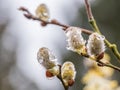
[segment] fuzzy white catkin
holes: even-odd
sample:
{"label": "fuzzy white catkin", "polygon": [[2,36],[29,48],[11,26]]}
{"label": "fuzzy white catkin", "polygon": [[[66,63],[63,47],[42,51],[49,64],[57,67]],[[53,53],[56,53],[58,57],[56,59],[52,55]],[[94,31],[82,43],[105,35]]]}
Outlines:
{"label": "fuzzy white catkin", "polygon": [[66,85],[68,85],[69,80],[73,80],[73,82],[76,76],[76,72],[75,67],[73,63],[69,61],[67,61],[62,65],[61,70],[61,75],[63,80]]}
{"label": "fuzzy white catkin", "polygon": [[86,42],[83,38],[81,33],[81,29],[76,27],[70,27],[65,31],[67,31],[66,34],[68,44],[67,49],[70,50],[75,51],[79,50],[83,48],[84,45],[85,47],[85,42]]}
{"label": "fuzzy white catkin", "polygon": [[87,44],[87,49],[88,55],[92,55],[96,56],[100,54],[105,51],[105,45],[104,41],[105,37],[97,33],[92,33],[89,37]]}
{"label": "fuzzy white catkin", "polygon": [[37,54],[37,58],[39,63],[43,65],[46,69],[50,69],[57,65],[57,61],[55,57],[49,49],[45,47],[41,47],[43,48],[40,48]]}

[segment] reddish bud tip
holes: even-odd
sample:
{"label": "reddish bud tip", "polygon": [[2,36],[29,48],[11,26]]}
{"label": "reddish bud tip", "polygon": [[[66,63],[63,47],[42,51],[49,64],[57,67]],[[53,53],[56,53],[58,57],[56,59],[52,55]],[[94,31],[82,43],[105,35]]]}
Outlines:
{"label": "reddish bud tip", "polygon": [[69,80],[68,83],[69,86],[72,86],[73,85],[75,81],[73,80]]}
{"label": "reddish bud tip", "polygon": [[46,26],[48,24],[45,22],[41,22],[41,26]]}
{"label": "reddish bud tip", "polygon": [[54,76],[51,72],[47,71],[46,72],[46,77],[50,78]]}
{"label": "reddish bud tip", "polygon": [[99,63],[97,63],[98,66],[103,67],[104,65],[105,64]]}
{"label": "reddish bud tip", "polygon": [[103,52],[97,56],[97,60],[99,60],[103,58],[104,56],[104,52]]}

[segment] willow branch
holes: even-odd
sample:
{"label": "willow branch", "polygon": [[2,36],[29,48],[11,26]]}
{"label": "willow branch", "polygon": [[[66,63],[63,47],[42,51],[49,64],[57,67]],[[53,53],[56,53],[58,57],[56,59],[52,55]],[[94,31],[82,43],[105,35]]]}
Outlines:
{"label": "willow branch", "polygon": [[57,74],[57,77],[61,82],[65,90],[68,90],[69,88],[69,86],[66,86],[61,76],[61,65],[59,65],[59,70],[60,72],[58,76]]}
{"label": "willow branch", "polygon": [[[40,23],[45,23],[46,25],[49,24],[56,25],[62,27],[64,31],[69,27],[71,26],[67,25],[61,23],[56,20],[46,21],[44,21],[39,18],[38,18],[30,13],[29,10],[24,7],[21,7],[18,9],[25,12],[24,15],[27,19],[31,19],[34,20],[42,22]],[[107,64],[100,61],[101,62],[97,62],[100,64],[104,66],[112,68],[116,70],[120,71],[120,68],[115,66],[111,64]],[[84,33],[89,35],[93,33],[92,31],[86,29],[80,28],[82,31]],[[93,18],[92,15],[91,10],[88,3],[87,4],[87,8],[90,8],[86,11],[89,11],[87,13],[89,14],[89,18]],[[69,88],[65,86],[63,81],[60,75],[57,76],[57,77],[62,83],[65,89],[66,90]],[[107,42],[110,46],[111,49],[111,47],[114,48],[117,46],[111,46],[112,45],[108,42]],[[114,49],[112,50],[116,53],[116,51],[118,49]],[[86,1],[88,0],[84,0]],[[118,56],[118,58],[119,58],[119,57]],[[114,50],[115,50],[115,51],[114,51]]]}
{"label": "willow branch", "polygon": [[61,77],[61,75],[58,75],[57,77],[61,82],[64,87],[65,90],[68,90],[69,88],[69,87],[65,85]]}
{"label": "willow branch", "polygon": [[85,0],[86,11],[88,16],[89,21],[93,29],[97,32],[101,34],[95,20],[92,13],[90,3],[89,5],[88,0]]}
{"label": "willow branch", "polygon": [[110,63],[106,62],[108,63],[102,62],[102,60],[98,59],[98,60],[95,58],[91,57],[88,55],[81,55],[84,57],[89,58],[89,59],[94,61],[97,62],[98,66],[104,67],[103,66],[109,67],[120,72],[120,67],[114,65],[109,62]]}
{"label": "willow branch", "polygon": [[[54,19],[50,21],[44,21],[39,18],[38,18],[32,14],[30,13],[28,9],[24,7],[20,7],[19,10],[25,12],[24,15],[27,19],[32,19],[33,20],[40,21],[42,23],[47,24],[45,25],[50,24],[59,26],[63,28],[63,30],[65,30],[69,27],[71,26],[67,25],[61,23]],[[82,31],[84,33],[89,35],[93,33],[92,31],[86,29],[80,28]]]}
{"label": "willow branch", "polygon": [[[89,22],[91,25],[94,31],[100,34],[101,34],[101,33],[97,25],[92,13],[90,4],[89,4],[88,0],[85,0],[85,5],[87,14],[89,21]],[[113,44],[111,43],[106,39],[105,38],[105,42],[107,46],[108,47],[109,47],[113,53],[117,58],[120,62],[120,54],[116,45],[117,44]]]}
{"label": "willow branch", "polygon": [[120,72],[120,68],[110,63],[103,63],[103,62],[99,60],[100,61],[96,61],[98,62],[98,66],[104,66],[112,68]]}

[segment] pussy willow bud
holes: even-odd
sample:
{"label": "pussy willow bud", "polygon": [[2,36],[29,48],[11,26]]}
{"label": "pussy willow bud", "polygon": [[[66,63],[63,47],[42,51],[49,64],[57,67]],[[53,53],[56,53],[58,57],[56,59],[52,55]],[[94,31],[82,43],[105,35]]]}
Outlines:
{"label": "pussy willow bud", "polygon": [[81,33],[81,29],[76,27],[70,27],[66,30],[66,34],[68,45],[67,49],[80,53],[84,53],[85,51],[85,44],[86,42],[83,38],[83,37]]}
{"label": "pussy willow bud", "polygon": [[37,54],[37,58],[39,63],[43,65],[47,70],[46,74],[47,73],[48,75],[48,72],[52,74],[50,75],[55,75],[59,74],[59,69],[58,65],[57,60],[50,50],[48,48],[44,47],[41,47],[43,48],[40,48]]}
{"label": "pussy willow bud", "polygon": [[61,68],[61,73],[62,79],[64,82],[66,86],[72,86],[74,84],[74,80],[76,76],[76,71],[73,63],[68,61],[64,63]]}
{"label": "pussy willow bud", "polygon": [[37,8],[35,12],[37,17],[44,21],[48,21],[49,17],[49,11],[46,5],[44,4],[40,4]]}
{"label": "pussy willow bud", "polygon": [[104,53],[105,49],[105,45],[104,41],[105,37],[97,33],[94,33],[90,35],[88,40],[87,47],[87,51],[90,56],[98,56],[103,53]]}

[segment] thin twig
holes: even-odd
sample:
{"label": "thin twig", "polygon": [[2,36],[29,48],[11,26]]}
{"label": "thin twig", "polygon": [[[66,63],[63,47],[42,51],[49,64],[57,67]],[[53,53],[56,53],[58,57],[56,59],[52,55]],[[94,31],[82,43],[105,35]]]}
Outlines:
{"label": "thin twig", "polygon": [[59,65],[59,70],[60,72],[58,76],[57,74],[57,77],[61,82],[65,90],[68,90],[69,88],[69,86],[66,86],[62,78],[61,73],[61,65]]}
{"label": "thin twig", "polygon": [[65,90],[68,90],[69,88],[67,85],[66,87],[60,75],[57,76],[57,78],[62,82],[62,86],[63,85]]}
{"label": "thin twig", "polygon": [[120,72],[120,68],[110,63],[103,63],[103,62],[99,60],[100,61],[97,61],[99,66],[104,66],[112,68]]}
{"label": "thin twig", "polygon": [[46,21],[42,20],[39,18],[33,15],[29,12],[27,8],[23,7],[20,7],[19,10],[26,12],[24,15],[26,18],[30,19],[35,20],[46,23],[47,24],[51,24],[60,26],[64,28],[68,28],[70,26],[63,24],[60,23],[56,20]]}
{"label": "thin twig", "polygon": [[85,0],[85,4],[86,10],[88,17],[88,19],[92,27],[95,31],[96,32],[97,32],[101,34],[95,20],[93,15],[92,12],[91,7],[88,1],[89,0]]}
{"label": "thin twig", "polygon": [[87,10],[87,14],[90,21],[93,17],[92,12],[90,6],[88,2],[88,0],[85,0],[86,8]]}
{"label": "thin twig", "polygon": [[[100,34],[101,34],[101,33],[97,25],[91,10],[90,4],[89,4],[88,0],[85,0],[85,4],[86,10],[88,16],[89,22],[91,25],[94,31]],[[108,48],[109,47],[113,53],[117,58],[120,62],[120,54],[116,45],[117,44],[114,44],[110,43],[106,38],[105,41],[106,44]]]}
{"label": "thin twig", "polygon": [[[36,20],[42,22],[46,24],[51,24],[55,25],[60,26],[64,29],[62,30],[65,30],[69,27],[71,26],[67,25],[61,23],[54,19],[50,21],[44,21],[39,18],[38,18],[30,13],[28,9],[24,7],[20,7],[19,10],[26,12],[24,14],[24,16],[28,19]],[[92,31],[86,29],[80,28],[81,29],[83,33],[85,33],[89,35],[93,33]]]}

